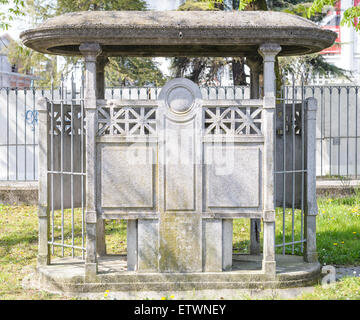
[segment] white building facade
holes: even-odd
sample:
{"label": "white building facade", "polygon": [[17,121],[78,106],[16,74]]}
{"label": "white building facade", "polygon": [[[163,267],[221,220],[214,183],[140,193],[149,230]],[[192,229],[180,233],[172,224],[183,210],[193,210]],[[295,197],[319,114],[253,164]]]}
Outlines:
{"label": "white building facade", "polygon": [[[334,9],[329,11],[327,15],[323,20],[321,24],[323,28],[330,29],[338,33],[338,38],[335,45],[323,51],[324,56],[327,61],[342,69],[346,70],[351,79],[351,83],[359,85],[360,83],[360,32],[357,32],[353,26],[340,26],[340,21],[342,20],[345,10],[351,7],[360,5],[360,0],[339,0],[335,5]],[[359,21],[354,21],[356,25]]]}

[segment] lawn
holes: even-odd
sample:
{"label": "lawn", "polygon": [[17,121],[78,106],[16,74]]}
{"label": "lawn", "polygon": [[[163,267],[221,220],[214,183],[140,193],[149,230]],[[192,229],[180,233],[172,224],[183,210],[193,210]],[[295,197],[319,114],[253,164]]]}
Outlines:
{"label": "lawn", "polygon": [[[36,265],[37,243],[37,211],[36,206],[0,205],[0,299],[67,299],[60,296],[34,290],[26,290],[21,287],[21,281],[29,270],[28,268]],[[319,259],[322,264],[343,265],[360,265],[360,196],[340,199],[318,199],[319,213],[317,220],[317,242]],[[323,288],[319,285],[313,294],[302,295],[301,299],[360,299],[360,277],[345,278],[330,288]],[[106,223],[106,240],[108,253],[113,254],[126,252],[126,222],[113,220]],[[247,253],[249,242],[249,221],[244,219],[236,219],[234,223],[234,235],[233,240],[234,252]],[[82,217],[79,210],[74,210],[75,236],[74,241],[75,245],[82,245],[81,229]],[[66,209],[64,224],[64,243],[71,243],[71,211]],[[282,230],[283,213],[281,209],[277,209],[276,216],[277,221],[276,236],[277,243],[281,242],[283,237]],[[286,222],[285,235],[286,242],[291,239],[292,211],[287,209],[285,215]],[[295,240],[299,240],[301,225],[301,214],[299,210],[295,210],[294,214]],[[55,241],[59,241],[61,237],[61,231],[59,227],[61,220],[60,212],[56,212],[54,218],[55,223],[54,232]],[[286,248],[286,253],[291,253],[293,248],[295,254],[301,254],[301,245]],[[60,256],[62,252],[59,248],[54,251],[54,256]],[[65,249],[64,254],[67,255],[71,254],[71,249]],[[278,253],[282,253],[282,248],[277,248]],[[77,256],[82,252],[75,251]]]}

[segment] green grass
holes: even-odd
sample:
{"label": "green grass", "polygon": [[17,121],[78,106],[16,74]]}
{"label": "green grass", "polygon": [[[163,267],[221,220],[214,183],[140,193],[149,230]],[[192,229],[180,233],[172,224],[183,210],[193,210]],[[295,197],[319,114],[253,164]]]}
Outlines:
{"label": "green grass", "polygon": [[[28,271],[23,271],[24,267],[36,265],[37,245],[37,230],[38,226],[37,211],[36,206],[10,206],[0,205],[0,299],[67,299],[60,296],[34,290],[24,290],[21,286],[21,281]],[[360,265],[360,196],[337,199],[318,199],[319,213],[317,220],[317,244],[320,262],[324,264],[341,265]],[[303,299],[323,299],[340,297],[359,298],[360,278],[346,278],[335,285],[334,289],[317,287],[314,294],[304,296]],[[126,225],[124,221],[113,220],[106,223],[106,238],[107,250],[109,254],[124,254],[126,250]],[[249,239],[249,219],[235,219],[234,224],[234,235],[233,239],[234,253],[248,253]],[[74,244],[81,246],[82,242],[81,228],[82,220],[81,210],[74,210],[75,232]],[[64,243],[72,244],[71,231],[71,223],[72,215],[71,210],[65,210],[64,229]],[[281,244],[283,237],[282,230],[283,212],[281,208],[276,210],[276,242]],[[287,209],[285,213],[285,241],[290,241],[292,237],[291,227],[292,223],[292,209]],[[299,241],[301,226],[301,210],[294,210],[294,239]],[[60,212],[55,212],[54,219],[55,223],[54,230],[54,237],[56,242],[61,242],[61,216]],[[301,255],[301,245],[294,245],[294,254]],[[60,248],[55,248],[54,257],[60,257],[62,253]],[[71,249],[65,249],[63,253],[67,256],[71,255]],[[292,246],[286,247],[286,253],[292,253]],[[75,250],[75,255],[81,255],[81,250]],[[277,248],[278,253],[282,253],[282,248]]]}
{"label": "green grass", "polygon": [[296,299],[301,300],[360,300],[360,277],[344,277],[338,282],[325,287],[320,285],[316,286],[314,292],[310,293],[303,294]]}

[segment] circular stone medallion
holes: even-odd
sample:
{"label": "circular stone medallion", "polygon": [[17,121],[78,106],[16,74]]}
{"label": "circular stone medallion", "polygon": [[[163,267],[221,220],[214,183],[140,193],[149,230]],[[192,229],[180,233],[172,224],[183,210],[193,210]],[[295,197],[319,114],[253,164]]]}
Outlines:
{"label": "circular stone medallion", "polygon": [[175,113],[185,113],[189,111],[192,107],[194,103],[195,97],[194,99],[194,94],[187,88],[182,86],[178,86],[176,87],[171,89],[168,94],[167,97],[167,104],[171,110]]}

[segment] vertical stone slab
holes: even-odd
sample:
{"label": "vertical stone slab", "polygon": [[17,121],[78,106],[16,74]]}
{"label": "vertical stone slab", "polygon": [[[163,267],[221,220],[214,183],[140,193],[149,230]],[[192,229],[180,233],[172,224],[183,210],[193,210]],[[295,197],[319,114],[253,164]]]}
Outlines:
{"label": "vertical stone slab", "polygon": [[160,247],[159,268],[161,272],[202,272],[202,233],[201,216],[202,194],[202,175],[201,158],[202,138],[201,95],[199,87],[188,79],[173,79],[164,86],[159,96],[158,121],[159,143],[159,202],[160,219],[159,224]]}
{"label": "vertical stone slab", "polygon": [[138,222],[138,272],[157,272],[159,269],[159,224],[157,220],[153,219],[139,219]]}
{"label": "vertical stone slab", "polygon": [[39,140],[38,153],[38,182],[39,186],[38,197],[38,207],[39,229],[39,234],[38,253],[37,262],[39,266],[50,264],[50,250],[48,242],[49,236],[49,208],[50,204],[49,197],[49,193],[50,187],[48,171],[49,167],[48,162],[49,156],[48,152],[49,140],[48,101],[46,98],[40,98],[38,102],[38,125],[37,127]]}
{"label": "vertical stone slab", "polygon": [[275,69],[274,68],[276,55],[281,51],[281,47],[277,44],[264,44],[259,47],[259,54],[263,57],[264,91],[263,129],[264,136],[263,179],[263,193],[264,205],[263,214],[264,234],[263,257],[263,264],[262,266],[263,272],[270,276],[274,277],[276,273],[275,250],[275,224],[274,169],[274,152],[275,148],[274,129],[276,101]]}
{"label": "vertical stone slab", "polygon": [[231,219],[223,219],[222,222],[222,267],[223,271],[228,271],[232,269],[232,264],[233,242],[233,220]]}
{"label": "vertical stone slab", "polygon": [[130,271],[135,271],[137,270],[138,244],[138,224],[137,220],[128,220],[127,223],[127,270]]}
{"label": "vertical stone slab", "polygon": [[307,171],[305,184],[306,194],[304,224],[305,238],[306,240],[305,245],[304,260],[307,262],[316,262],[318,261],[316,245],[316,218],[318,211],[316,196],[316,121],[317,101],[313,98],[307,98],[305,105],[305,124],[306,156],[305,158]]}
{"label": "vertical stone slab", "polygon": [[203,219],[202,223],[203,233],[203,272],[222,272],[222,239],[223,241],[222,232],[222,219]]}
{"label": "vertical stone slab", "polygon": [[84,55],[85,61],[85,91],[84,102],[86,122],[86,207],[85,217],[86,227],[86,247],[85,270],[85,279],[90,282],[95,281],[98,268],[97,263],[97,242],[96,238],[97,232],[96,192],[96,127],[97,123],[96,118],[96,92],[97,88],[96,83],[96,58],[101,52],[101,48],[99,44],[95,43],[82,43],[79,48],[80,52]]}

